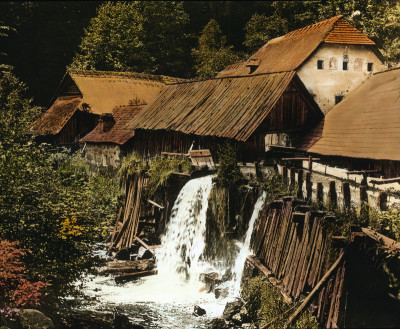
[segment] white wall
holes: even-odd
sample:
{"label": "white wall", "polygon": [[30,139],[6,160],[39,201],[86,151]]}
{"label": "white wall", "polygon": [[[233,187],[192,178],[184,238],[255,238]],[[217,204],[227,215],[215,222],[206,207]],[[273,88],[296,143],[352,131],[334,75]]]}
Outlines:
{"label": "white wall", "polygon": [[[319,47],[317,51],[296,71],[310,93],[313,95],[315,100],[325,114],[335,105],[335,96],[343,95],[344,96],[361,84],[372,73],[367,71],[367,63],[373,63],[373,72],[381,70],[383,66],[381,62],[372,50],[364,46],[328,44],[325,43]],[[360,70],[355,70],[355,62],[356,58],[361,59],[361,65]],[[343,61],[346,56],[348,59],[348,71],[343,71]],[[324,66],[322,70],[317,69],[317,60],[324,60]],[[333,57],[336,61],[337,65],[336,70],[329,66]]]}

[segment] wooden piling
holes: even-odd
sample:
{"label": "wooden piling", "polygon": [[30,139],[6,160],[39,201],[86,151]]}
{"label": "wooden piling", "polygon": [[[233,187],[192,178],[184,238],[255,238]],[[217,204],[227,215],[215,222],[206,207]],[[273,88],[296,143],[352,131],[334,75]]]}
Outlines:
{"label": "wooden piling", "polygon": [[379,209],[385,211],[383,210],[387,210],[387,193],[383,191],[381,191],[380,193],[379,191],[378,199],[377,201]]}
{"label": "wooden piling", "polygon": [[282,169],[282,177],[284,182],[287,183],[288,175],[288,168],[285,166],[283,166]]}
{"label": "wooden piling", "polygon": [[343,204],[344,209],[343,210],[349,209],[351,205],[351,196],[349,182],[343,182],[342,185]]}
{"label": "wooden piling", "polygon": [[335,181],[330,181],[329,186],[329,201],[332,207],[335,208],[337,207],[337,197]]}
{"label": "wooden piling", "polygon": [[300,169],[298,171],[298,181],[297,179],[298,186],[298,190],[297,197],[302,199],[303,197],[303,171],[304,170]]}
{"label": "wooden piling", "polygon": [[312,196],[312,189],[311,174],[312,173],[308,172],[306,174],[306,198],[308,201],[311,200]]}
{"label": "wooden piling", "polygon": [[323,201],[323,184],[320,182],[318,183],[317,184],[316,199],[317,201],[322,203]]}
{"label": "wooden piling", "polygon": [[312,158],[313,157],[309,156],[308,161],[308,169],[311,173],[312,169]]}
{"label": "wooden piling", "polygon": [[295,184],[295,169],[296,168],[292,167],[290,169],[290,187],[293,188]]}
{"label": "wooden piling", "polygon": [[361,185],[360,188],[360,201],[363,202],[368,202],[367,187],[365,185]]}

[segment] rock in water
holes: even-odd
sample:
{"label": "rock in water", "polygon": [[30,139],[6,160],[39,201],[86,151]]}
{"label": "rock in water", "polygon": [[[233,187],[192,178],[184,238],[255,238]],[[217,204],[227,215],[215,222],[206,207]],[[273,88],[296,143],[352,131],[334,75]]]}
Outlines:
{"label": "rock in water", "polygon": [[27,329],[53,329],[56,327],[55,326],[52,320],[41,312],[37,310],[33,309],[25,309],[20,312],[19,313],[19,318],[22,328]]}
{"label": "rock in water", "polygon": [[149,259],[153,257],[153,253],[149,250],[143,247],[140,247],[138,253],[138,259]]}
{"label": "rock in water", "polygon": [[210,329],[228,329],[228,325],[226,323],[224,319],[220,318],[215,318],[209,323],[207,328]]}
{"label": "rock in water", "polygon": [[202,316],[206,314],[206,311],[204,309],[197,305],[196,306],[195,304],[194,309],[193,315],[198,316]]}
{"label": "rock in water", "polygon": [[239,313],[241,308],[243,304],[241,300],[237,300],[237,301],[227,303],[224,310],[222,317],[226,320],[231,320],[234,314]]}

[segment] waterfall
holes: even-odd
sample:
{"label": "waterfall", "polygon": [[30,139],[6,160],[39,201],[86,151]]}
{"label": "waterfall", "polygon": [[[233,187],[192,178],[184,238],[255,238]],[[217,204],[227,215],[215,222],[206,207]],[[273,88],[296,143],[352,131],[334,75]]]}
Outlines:
{"label": "waterfall", "polygon": [[240,246],[240,251],[235,261],[234,266],[232,271],[233,275],[232,285],[231,290],[233,296],[235,297],[239,295],[240,287],[241,280],[243,272],[246,259],[252,252],[250,245],[252,235],[254,227],[255,222],[266,200],[267,193],[264,191],[259,197],[257,201],[254,206],[253,212],[249,224],[248,229],[246,233],[244,242]]}
{"label": "waterfall", "polygon": [[198,279],[201,268],[201,257],[204,251],[205,246],[206,224],[206,216],[208,204],[208,198],[212,188],[212,176],[207,176],[201,178],[190,180],[181,190],[175,202],[171,212],[170,220],[167,226],[166,232],[161,239],[161,247],[157,253],[157,267],[159,275],[172,274],[178,275],[182,279],[193,281]]}

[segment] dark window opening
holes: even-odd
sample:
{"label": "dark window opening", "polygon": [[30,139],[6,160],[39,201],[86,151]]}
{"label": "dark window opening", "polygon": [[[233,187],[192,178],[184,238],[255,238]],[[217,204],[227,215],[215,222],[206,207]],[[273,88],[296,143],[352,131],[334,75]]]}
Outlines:
{"label": "dark window opening", "polygon": [[368,72],[371,72],[373,69],[373,63],[369,63],[368,62],[367,67]]}
{"label": "dark window opening", "polygon": [[249,74],[251,74],[255,72],[255,70],[259,67],[257,66],[250,66],[250,70]]}
{"label": "dark window opening", "polygon": [[343,70],[348,70],[348,62],[343,62]]}
{"label": "dark window opening", "polygon": [[324,62],[323,60],[318,60],[317,63],[317,69],[322,70],[324,65],[323,66]]}
{"label": "dark window opening", "polygon": [[335,105],[342,101],[344,97],[345,96],[341,95],[339,96],[335,96]]}

